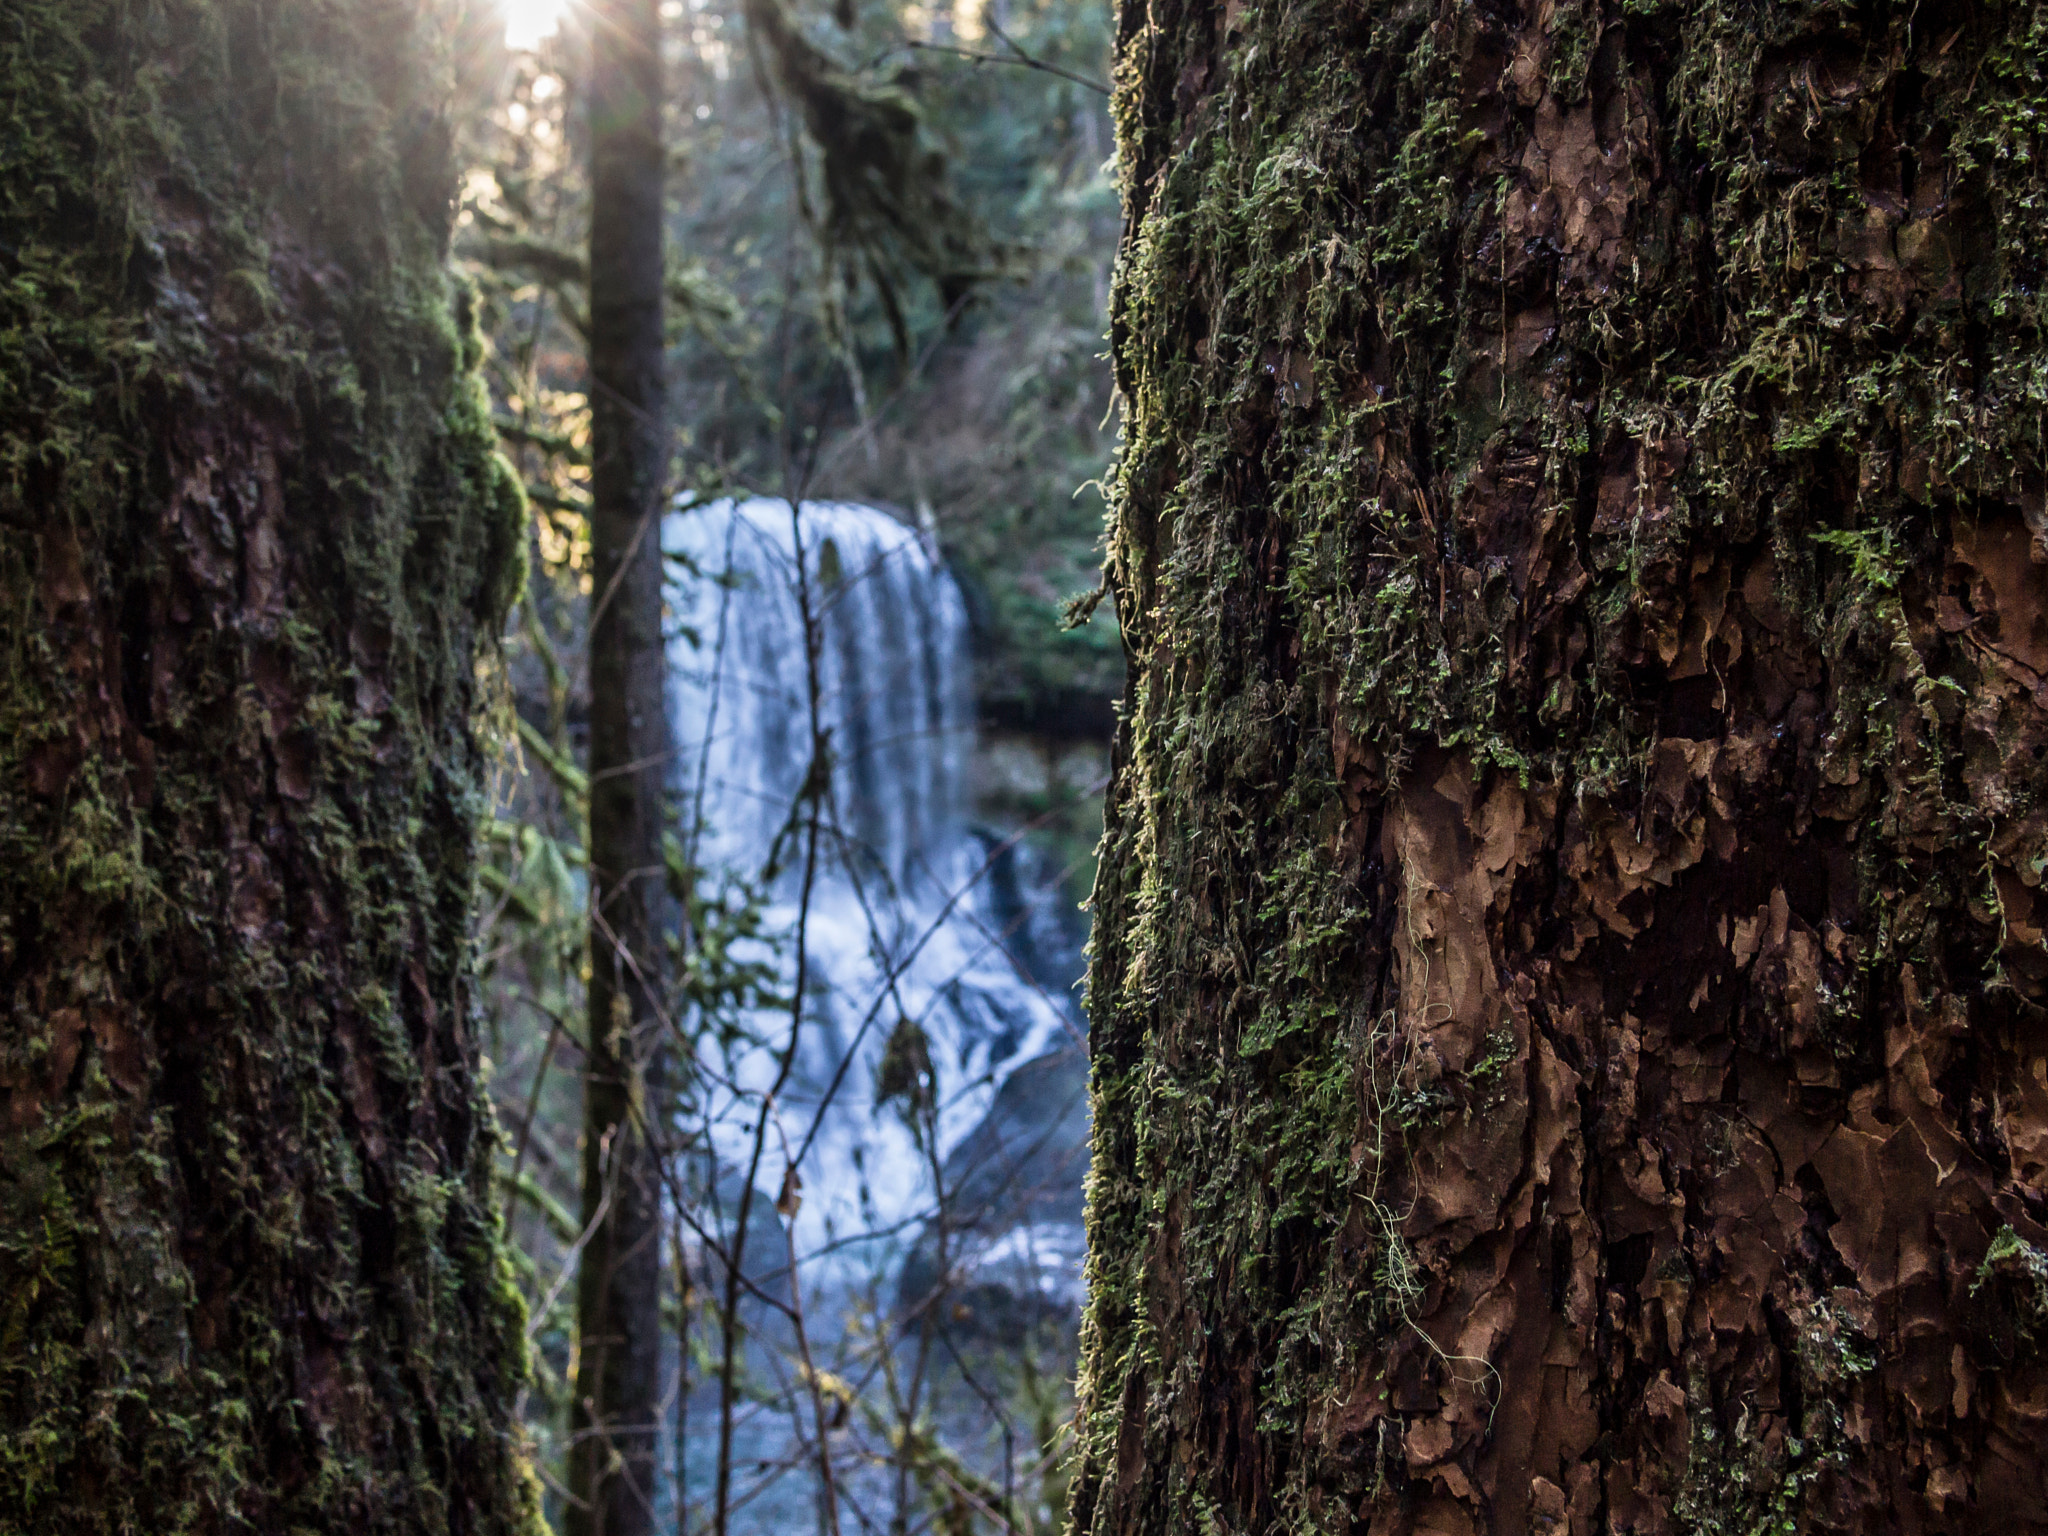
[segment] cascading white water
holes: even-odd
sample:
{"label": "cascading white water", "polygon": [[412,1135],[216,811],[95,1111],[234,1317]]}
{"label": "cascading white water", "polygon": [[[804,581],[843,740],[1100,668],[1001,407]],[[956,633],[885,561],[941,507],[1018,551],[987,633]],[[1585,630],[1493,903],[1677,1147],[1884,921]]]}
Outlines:
{"label": "cascading white water", "polygon": [[[713,502],[668,515],[663,546],[693,572],[672,585],[671,689],[679,740],[676,779],[700,867],[758,881],[770,866],[768,930],[781,936],[784,978],[793,977],[803,883],[814,720],[830,764],[818,857],[802,932],[808,976],[793,1075],[777,1099],[758,1184],[772,1196],[790,1156],[799,1156],[804,1199],[796,1235],[807,1251],[869,1231],[884,1246],[835,1250],[877,1267],[899,1262],[934,1201],[934,1166],[986,1122],[1003,1082],[1019,1067],[1071,1049],[1078,1019],[1012,964],[979,884],[988,848],[965,828],[962,802],[973,731],[966,607],[955,584],[920,534],[878,509],[847,504],[757,499]],[[754,1116],[789,1038],[789,1015],[766,1009],[752,1020],[761,1043],[738,1053],[722,1101],[712,1104],[712,1146],[727,1172],[748,1164]],[[876,1076],[886,1043],[903,1018],[923,1027],[934,1079],[934,1148],[924,1151],[899,1115],[876,1111]],[[807,604],[818,641],[815,669],[805,640]]]}

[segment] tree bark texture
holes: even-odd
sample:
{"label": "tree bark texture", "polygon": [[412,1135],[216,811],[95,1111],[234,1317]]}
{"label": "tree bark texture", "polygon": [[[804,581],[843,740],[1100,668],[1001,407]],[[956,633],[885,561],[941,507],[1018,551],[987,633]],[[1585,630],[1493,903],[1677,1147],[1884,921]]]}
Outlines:
{"label": "tree bark texture", "polygon": [[658,0],[610,0],[591,6],[592,61],[589,108],[591,158],[590,357],[593,440],[593,613],[590,629],[590,770],[591,970],[583,1158],[583,1218],[592,1233],[579,1270],[579,1340],[572,1421],[570,1533],[574,1536],[638,1536],[653,1529],[660,1377],[663,1228],[658,1118],[665,1086],[668,948],[679,932],[680,914],[669,888],[662,843],[673,747],[667,712],[660,539],[669,450],[664,387],[662,75]]}
{"label": "tree bark texture", "polygon": [[1132,666],[1096,902],[1091,1269],[1073,1512],[1076,1532],[1952,1532],[2048,1530],[2048,900],[2048,584],[2043,570],[2048,10],[2035,3],[1838,5],[1831,0],[1123,1],[1115,78],[1127,216],[1111,328],[1126,423],[1107,562]]}
{"label": "tree bark texture", "polygon": [[524,1312],[503,1253],[491,1179],[497,1133],[478,1076],[469,917],[484,758],[473,730],[478,672],[518,583],[525,511],[474,374],[481,343],[444,266],[454,180],[447,112],[452,8],[393,1],[12,0],[0,26],[0,940],[0,1529],[29,1532],[511,1532],[537,1529],[539,1508],[511,1406],[525,1375]]}

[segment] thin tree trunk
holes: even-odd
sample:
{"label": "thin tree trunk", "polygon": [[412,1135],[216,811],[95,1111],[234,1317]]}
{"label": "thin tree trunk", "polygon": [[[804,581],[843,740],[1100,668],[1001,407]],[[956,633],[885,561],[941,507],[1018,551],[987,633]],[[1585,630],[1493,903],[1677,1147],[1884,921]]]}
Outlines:
{"label": "thin tree trunk", "polygon": [[579,1334],[571,1450],[571,1536],[639,1536],[653,1529],[659,1416],[663,1221],[657,1128],[665,1087],[668,950],[681,921],[668,887],[663,851],[664,811],[672,748],[666,705],[660,539],[668,454],[663,373],[662,81],[658,0],[605,0],[590,7],[592,62],[589,107],[591,156],[590,345],[593,429],[593,611],[590,630],[590,859],[592,908],[590,1018],[584,1125],[584,1221],[597,1224],[579,1273]]}
{"label": "thin tree trunk", "polygon": [[1111,336],[1127,421],[1108,556],[1132,677],[1095,906],[1092,1251],[1073,1516],[1076,1532],[1959,1532],[2048,1530],[2048,902],[2048,596],[2044,460],[2048,10],[2037,4],[1606,3],[1217,5],[1123,0],[1116,77],[1127,224]]}
{"label": "thin tree trunk", "polygon": [[515,1532],[540,1528],[511,1402],[526,1373],[519,1299],[504,1261],[491,1179],[498,1138],[478,1078],[469,925],[484,758],[472,729],[478,674],[518,584],[525,512],[473,373],[481,346],[444,266],[454,181],[448,127],[451,8],[372,0],[281,7],[244,0],[11,0],[0,27],[0,795],[0,1530],[29,1532]]}

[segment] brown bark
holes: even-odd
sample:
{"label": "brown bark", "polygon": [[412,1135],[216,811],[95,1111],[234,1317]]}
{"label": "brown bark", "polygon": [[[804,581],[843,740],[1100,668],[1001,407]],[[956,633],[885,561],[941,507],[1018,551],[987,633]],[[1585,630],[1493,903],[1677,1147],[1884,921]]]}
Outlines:
{"label": "brown bark", "polygon": [[322,6],[21,0],[0,27],[0,657],[0,1529],[29,1532],[515,1532],[540,1520],[511,1405],[525,1374],[522,1307],[506,1267],[490,1181],[497,1136],[479,1080],[468,928],[483,758],[472,727],[478,676],[515,588],[525,513],[473,375],[479,344],[444,265],[453,183],[447,123],[448,14],[393,0],[337,0]]}
{"label": "brown bark", "polygon": [[1127,220],[1112,338],[1128,420],[1108,560],[1133,669],[1096,902],[1091,1282],[1073,1518],[1078,1532],[2048,1531],[2048,961],[2040,887],[2048,859],[2048,656],[2040,224],[2047,17],[2038,5],[1622,4],[1221,6],[1133,0],[1121,8],[1118,81]]}
{"label": "brown bark", "polygon": [[670,893],[663,850],[665,795],[672,768],[662,629],[660,530],[668,456],[663,374],[662,81],[658,0],[615,0],[591,6],[591,303],[593,612],[590,630],[590,773],[591,975],[583,1157],[584,1222],[594,1227],[579,1271],[579,1336],[571,1449],[571,1536],[636,1536],[653,1528],[661,1344],[662,1210],[657,1119],[663,1102],[669,944],[679,936],[680,915]]}

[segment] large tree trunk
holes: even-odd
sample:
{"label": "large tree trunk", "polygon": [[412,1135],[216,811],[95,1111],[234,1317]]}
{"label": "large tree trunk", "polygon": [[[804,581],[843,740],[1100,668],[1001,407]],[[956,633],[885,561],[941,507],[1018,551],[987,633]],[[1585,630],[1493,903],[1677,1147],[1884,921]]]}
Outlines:
{"label": "large tree trunk", "polygon": [[665,787],[671,780],[673,744],[667,716],[660,535],[670,444],[665,405],[661,21],[658,0],[603,0],[592,5],[590,306],[593,609],[589,631],[591,966],[583,1144],[583,1218],[591,1233],[579,1274],[579,1341],[571,1429],[571,1536],[637,1536],[653,1529],[660,1371],[663,1234],[658,1119],[664,1107],[668,949],[680,924],[663,855]]}
{"label": "large tree trunk", "polygon": [[1122,1],[1117,90],[1128,222],[1112,330],[1128,425],[1108,561],[1133,667],[1097,900],[1091,1278],[1074,1513],[1078,1532],[2048,1531],[2048,901],[2048,585],[2043,569],[2048,9],[2036,4],[1399,3]]}
{"label": "large tree trunk", "polygon": [[539,1522],[511,1405],[524,1374],[523,1310],[504,1260],[490,1178],[497,1136],[478,1078],[468,926],[483,757],[473,733],[477,668],[516,586],[524,509],[472,372],[479,345],[444,270],[450,204],[447,8],[394,0],[259,5],[255,0],[10,0],[0,25],[0,979],[0,1529],[43,1532],[514,1532]]}

